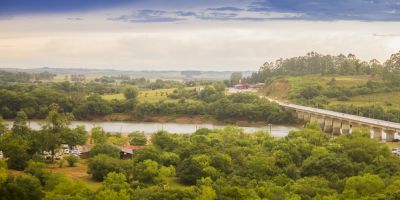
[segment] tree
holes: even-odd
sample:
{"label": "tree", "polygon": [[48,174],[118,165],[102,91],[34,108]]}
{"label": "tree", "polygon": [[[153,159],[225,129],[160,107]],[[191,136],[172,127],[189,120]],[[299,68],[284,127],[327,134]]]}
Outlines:
{"label": "tree", "polygon": [[386,80],[395,84],[399,84],[400,82],[400,52],[399,52],[395,54],[392,54],[388,60],[384,63],[384,71],[383,76],[384,80]]}
{"label": "tree", "polygon": [[49,106],[50,110],[47,117],[44,125],[42,129],[43,133],[46,135],[44,143],[46,147],[46,149],[50,151],[52,156],[52,163],[54,160],[55,150],[62,142],[62,138],[61,136],[66,132],[70,132],[70,130],[67,125],[68,125],[73,118],[73,116],[68,114],[60,113],[58,112],[59,108],[58,104],[53,104]]}
{"label": "tree", "polygon": [[92,127],[91,134],[91,138],[95,144],[97,144],[106,143],[107,141],[107,135],[103,128],[99,127],[94,127],[93,129]]}
{"label": "tree", "polygon": [[88,132],[86,131],[84,126],[77,126],[76,128],[69,131],[63,131],[61,136],[62,138],[62,142],[66,144],[68,144],[69,148],[72,149],[78,145],[82,145],[86,143],[88,136]]}
{"label": "tree", "polygon": [[137,163],[134,167],[134,178],[142,183],[147,184],[155,184],[164,182],[164,178],[160,172],[159,167],[157,162],[150,160],[145,160],[145,161]]}
{"label": "tree", "polygon": [[4,135],[8,130],[8,125],[0,115],[0,137]]}
{"label": "tree", "polygon": [[120,150],[114,146],[110,144],[106,143],[100,143],[98,144],[97,144],[91,149],[90,154],[91,157],[95,157],[97,155],[102,154],[115,158],[119,158],[120,156]]}
{"label": "tree", "polygon": [[126,86],[123,92],[124,95],[126,99],[134,99],[139,95],[139,91],[137,87],[131,86]]}
{"label": "tree", "polygon": [[242,72],[233,72],[230,77],[231,86],[232,85],[234,85],[239,83],[242,78]]}
{"label": "tree", "polygon": [[350,177],[346,180],[345,187],[343,193],[344,197],[347,198],[351,198],[358,199],[362,197],[364,197],[371,196],[380,192],[381,192],[385,185],[381,178],[377,175],[365,174],[366,175]]}
{"label": "tree", "polygon": [[31,156],[28,153],[28,152],[30,145],[28,141],[20,136],[17,135],[15,136],[10,133],[9,133],[4,136],[1,137],[3,137],[1,141],[1,148],[3,152],[5,157],[8,158],[7,161],[8,167],[12,169],[23,170],[27,164],[27,163]]}
{"label": "tree", "polygon": [[74,181],[69,178],[67,178],[55,186],[54,189],[48,192],[43,200],[67,199],[82,200],[91,199],[90,197],[94,196],[92,191],[88,189],[84,183],[80,181]]}
{"label": "tree", "polygon": [[110,157],[106,155],[102,154],[99,154],[89,160],[88,169],[88,173],[92,175],[92,178],[97,181],[102,181],[103,179],[108,173],[113,172],[122,173],[126,175],[127,177],[130,173],[131,169],[131,163],[128,161],[117,158]]}
{"label": "tree", "polygon": [[13,134],[13,135],[17,135],[21,136],[26,137],[26,136],[30,130],[27,125],[27,122],[28,118],[25,112],[23,111],[19,111],[15,119],[11,130]]}
{"label": "tree", "polygon": [[145,136],[144,132],[134,131],[136,132],[129,133],[128,135],[129,139],[129,143],[132,145],[146,145],[147,141],[147,137]]}
{"label": "tree", "polygon": [[107,174],[102,184],[104,188],[112,190],[118,192],[124,190],[124,191],[128,191],[130,190],[130,186],[125,175],[126,174],[121,173],[111,172]]}
{"label": "tree", "polygon": [[29,175],[23,175],[15,177],[14,181],[8,184],[8,188],[10,196],[5,198],[6,199],[30,200],[41,200],[44,195],[39,180],[33,176]]}

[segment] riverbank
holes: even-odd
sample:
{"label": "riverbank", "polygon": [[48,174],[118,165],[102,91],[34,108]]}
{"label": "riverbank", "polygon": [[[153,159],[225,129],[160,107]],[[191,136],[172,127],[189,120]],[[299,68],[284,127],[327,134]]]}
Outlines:
{"label": "riverbank", "polygon": [[[114,114],[107,115],[103,117],[91,117],[84,121],[105,122],[143,122],[162,123],[166,123],[189,124],[202,124],[204,123],[218,125],[232,125],[250,127],[257,127],[266,126],[271,123],[264,121],[254,121],[239,119],[230,119],[220,120],[216,119],[212,116],[200,115],[188,116],[190,115],[181,115],[159,116],[148,116],[140,118],[135,116],[123,113],[118,113]],[[292,124],[279,124],[282,125],[294,125]]]}

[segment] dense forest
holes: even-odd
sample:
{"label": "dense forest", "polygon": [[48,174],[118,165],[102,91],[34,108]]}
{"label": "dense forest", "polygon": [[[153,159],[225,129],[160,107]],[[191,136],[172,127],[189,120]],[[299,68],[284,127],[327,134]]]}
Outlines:
{"label": "dense forest", "polygon": [[[251,134],[244,133],[241,129],[233,127],[215,130],[201,129],[190,135],[184,134],[173,134],[161,131],[152,135],[152,143],[144,149],[137,150],[131,159],[122,160],[118,151],[112,144],[122,136],[107,134],[100,128],[94,128],[90,137],[95,145],[90,154],[88,172],[94,181],[102,181],[102,186],[97,189],[90,188],[84,182],[71,180],[67,175],[50,172],[45,163],[39,152],[45,151],[52,152],[64,142],[72,146],[83,143],[88,137],[88,133],[79,127],[72,129],[67,127],[69,116],[59,112],[57,105],[53,105],[42,130],[34,131],[28,128],[25,115],[20,111],[10,131],[0,122],[2,134],[0,146],[9,159],[5,162],[0,160],[0,199],[99,199],[147,199],[151,200],[162,199],[197,199],[201,200],[224,199],[378,199],[398,199],[400,195],[400,159],[394,156],[386,145],[369,138],[369,130],[359,129],[336,138],[331,138],[320,130],[317,125],[311,124],[301,130],[291,132],[285,138],[272,138],[268,132],[261,131]],[[133,133],[129,135],[131,143],[143,143],[141,133]],[[23,174],[13,175],[7,172],[11,169],[25,170]],[[72,167],[76,161],[77,157],[69,156],[65,158]]]}
{"label": "dense forest", "polygon": [[[251,76],[244,79],[248,82],[266,82],[267,86],[275,81],[286,82],[285,77],[299,77],[310,78],[311,75],[320,76],[331,76],[332,78],[326,85],[316,80],[313,82],[308,82],[308,85],[297,83],[299,85],[293,85],[286,98],[293,103],[332,110],[366,117],[379,119],[396,122],[400,122],[400,108],[393,106],[389,99],[382,105],[374,105],[371,96],[369,104],[355,104],[347,102],[353,97],[364,95],[370,95],[386,93],[400,92],[400,52],[392,55],[389,59],[382,64],[374,59],[368,62],[360,60],[350,53],[348,56],[340,55],[337,56],[325,55],[312,52],[304,56],[284,59],[280,59],[272,63],[267,62],[259,70]],[[344,84],[338,84],[335,77],[346,76],[363,76],[369,79],[366,83],[354,85]],[[333,100],[338,101],[338,103],[330,104]]]}
{"label": "dense forest", "polygon": [[[225,95],[225,86],[222,82],[206,83],[201,83],[203,88],[199,90],[196,88],[186,90],[185,86],[192,86],[193,82],[182,83],[171,81],[159,81],[151,82],[144,79],[134,79],[132,80],[125,80],[118,85],[111,83],[91,81],[87,83],[66,81],[62,82],[24,83],[13,83],[5,82],[0,87],[0,115],[6,118],[14,118],[18,111],[23,111],[27,114],[28,118],[41,119],[45,118],[49,111],[49,105],[53,103],[57,103],[63,112],[72,113],[76,119],[93,119],[115,113],[122,113],[140,118],[154,116],[165,116],[182,115],[195,116],[199,115],[208,116],[221,120],[230,119],[236,120],[265,121],[277,123],[282,123],[290,119],[288,113],[282,109],[276,104],[252,94],[245,94]],[[146,100],[147,93],[140,90],[151,87],[162,88],[177,88],[170,93],[160,92],[158,96],[167,96],[168,100],[163,100],[152,102]],[[110,100],[106,100],[100,95],[107,94],[114,94],[116,93],[123,93],[125,98],[120,100],[114,99]],[[145,100],[139,101],[137,98],[142,91]]]}
{"label": "dense forest", "polygon": [[298,76],[312,74],[318,74],[325,75],[329,74],[344,75],[365,75],[380,76],[386,81],[394,83],[399,83],[400,77],[400,52],[392,55],[389,59],[382,64],[378,60],[373,59],[368,62],[358,59],[355,55],[351,54],[346,56],[342,54],[337,56],[323,55],[315,52],[311,52],[304,56],[282,59],[284,58],[279,59],[274,62],[265,62],[260,68],[258,72],[254,73],[245,80],[250,83],[267,82],[278,76]]}

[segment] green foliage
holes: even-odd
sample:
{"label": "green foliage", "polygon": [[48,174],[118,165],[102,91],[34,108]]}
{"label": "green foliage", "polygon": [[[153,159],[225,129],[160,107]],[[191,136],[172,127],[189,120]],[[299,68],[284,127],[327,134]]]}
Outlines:
{"label": "green foliage", "polygon": [[137,87],[130,86],[126,86],[123,92],[126,99],[134,99],[139,95],[139,91]]}
{"label": "green foliage", "polygon": [[64,156],[64,158],[67,162],[69,167],[74,167],[78,161],[79,159],[79,157],[74,155],[67,155],[69,156]]}
{"label": "green foliage", "polygon": [[147,139],[146,135],[142,132],[137,131],[135,132],[129,133],[128,135],[129,139],[129,143],[132,145],[146,145],[147,141]]}
{"label": "green foliage", "polygon": [[161,172],[160,167],[157,162],[150,160],[146,160],[142,162],[140,162],[135,164],[134,168],[134,172],[133,174],[136,181],[137,179],[140,183],[149,184],[157,184],[165,182],[165,178]]}
{"label": "green foliage", "polygon": [[63,143],[68,145],[70,148],[71,149],[77,145],[82,145],[86,143],[88,136],[88,132],[86,131],[84,126],[77,126],[76,128],[71,130],[72,131],[66,131],[62,132],[61,138]]}
{"label": "green foliage", "polygon": [[113,145],[106,143],[100,143],[98,144],[97,144],[91,149],[90,154],[91,157],[95,157],[97,155],[102,154],[115,158],[119,158],[120,156],[120,150],[116,147]]}
{"label": "green foliage", "polygon": [[130,167],[129,161],[121,160],[118,158],[114,158],[103,154],[99,154],[89,160],[88,169],[88,173],[92,175],[92,178],[97,181],[102,181],[103,179],[108,173],[113,172],[123,173],[123,174],[127,175],[129,174],[131,170],[131,165]]}

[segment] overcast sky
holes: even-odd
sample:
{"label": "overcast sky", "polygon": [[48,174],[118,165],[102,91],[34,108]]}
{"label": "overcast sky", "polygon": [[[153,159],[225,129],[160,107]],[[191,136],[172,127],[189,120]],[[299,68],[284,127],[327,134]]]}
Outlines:
{"label": "overcast sky", "polygon": [[14,67],[23,68],[46,67],[90,68],[144,70],[255,70],[266,61],[272,61],[276,59],[303,55],[312,50],[325,54],[352,53],[365,60],[376,58],[383,62],[392,54],[400,51],[400,1],[396,0],[256,0],[243,1],[201,0],[195,1],[183,0],[54,0],[0,0],[0,67]]}

